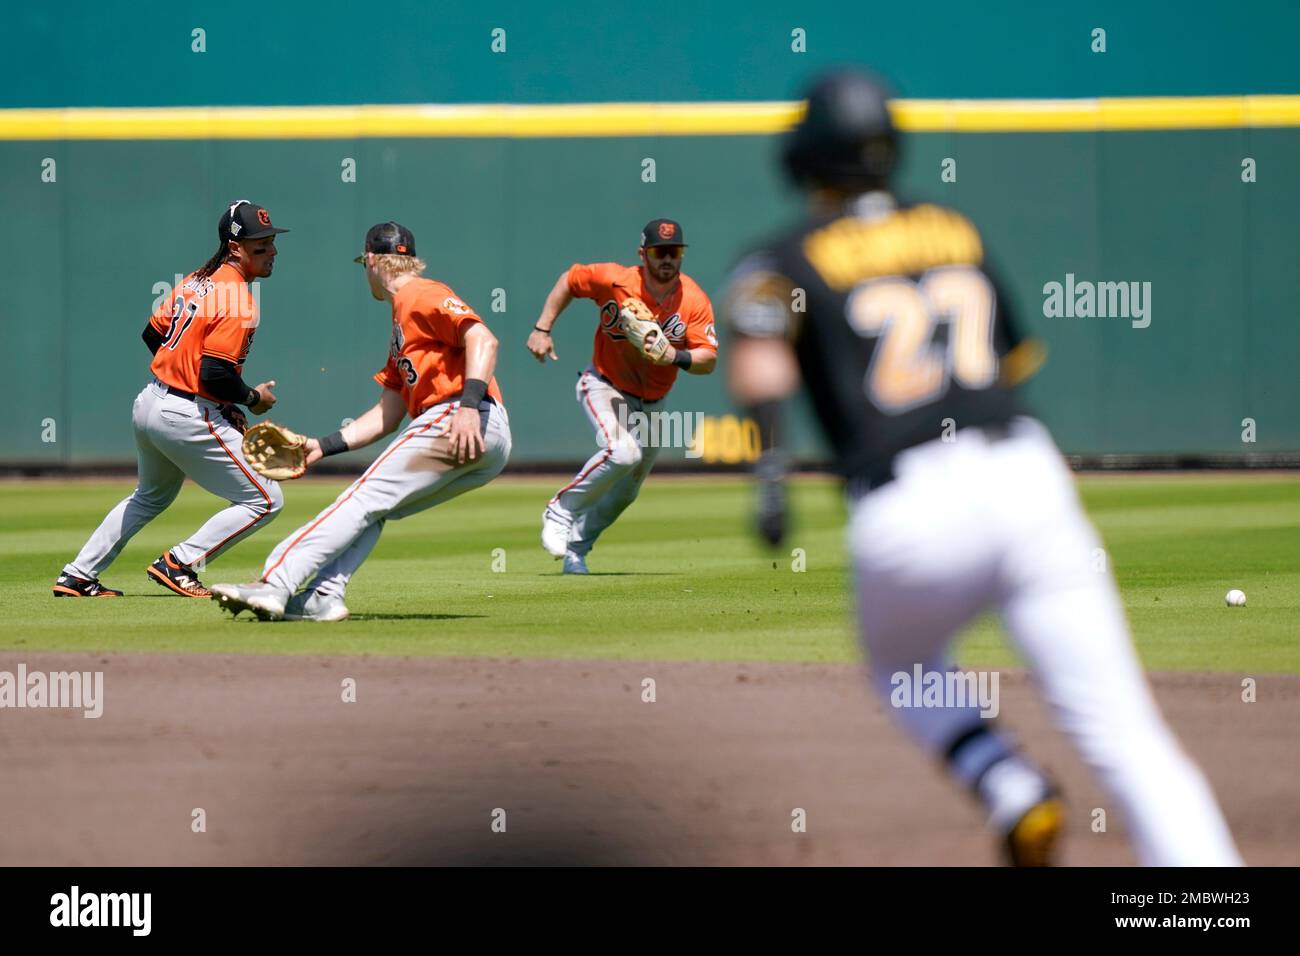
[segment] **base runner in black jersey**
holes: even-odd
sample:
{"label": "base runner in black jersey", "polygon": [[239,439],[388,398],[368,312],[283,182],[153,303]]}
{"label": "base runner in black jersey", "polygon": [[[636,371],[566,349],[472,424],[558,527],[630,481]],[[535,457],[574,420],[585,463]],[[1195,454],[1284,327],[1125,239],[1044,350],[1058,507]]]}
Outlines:
{"label": "base runner in black jersey", "polygon": [[1012,864],[1054,863],[1067,806],[1047,775],[990,719],[994,710],[951,665],[953,637],[985,610],[994,609],[1032,671],[1059,726],[1116,801],[1141,863],[1153,865],[1233,865],[1241,862],[1210,787],[1167,728],[1137,661],[1117,589],[1098,536],[1082,510],[1068,469],[1046,429],[1028,414],[1015,387],[1043,361],[1038,342],[1020,338],[976,227],[957,211],[934,205],[901,203],[888,189],[899,148],[882,83],[863,71],[830,72],[811,88],[806,115],[787,138],[783,159],[787,173],[808,200],[808,218],[752,248],[734,268],[724,309],[734,340],[729,382],[734,396],[758,420],[765,447],[757,470],[759,533],[775,546],[786,536],[785,460],[779,429],[781,403],[803,384],[833,452],[849,498],[848,538],[861,634],[874,688],[907,732],[981,800]]}

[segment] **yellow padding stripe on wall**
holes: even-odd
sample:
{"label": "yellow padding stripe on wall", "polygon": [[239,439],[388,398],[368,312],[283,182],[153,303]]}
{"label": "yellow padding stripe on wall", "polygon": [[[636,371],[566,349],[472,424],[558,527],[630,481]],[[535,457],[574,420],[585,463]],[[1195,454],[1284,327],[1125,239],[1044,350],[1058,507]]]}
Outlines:
{"label": "yellow padding stripe on wall", "polygon": [[[801,105],[793,102],[755,102],[747,103],[634,103],[503,105],[414,105],[18,109],[0,110],[0,140],[339,139],[417,137],[512,137],[516,138],[723,135],[769,134],[787,129],[799,116]],[[1300,95],[1224,97],[1112,98],[1077,100],[895,100],[891,106],[898,126],[908,132],[1051,132],[1300,126]]]}

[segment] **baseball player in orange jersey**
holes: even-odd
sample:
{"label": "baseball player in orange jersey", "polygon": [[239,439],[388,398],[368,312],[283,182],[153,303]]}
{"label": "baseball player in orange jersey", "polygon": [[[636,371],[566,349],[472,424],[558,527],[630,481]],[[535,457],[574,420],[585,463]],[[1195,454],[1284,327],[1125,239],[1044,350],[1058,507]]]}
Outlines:
{"label": "baseball player in orange jersey", "polygon": [[251,282],[271,275],[276,253],[275,236],[288,230],[274,227],[265,208],[241,199],[228,207],[218,223],[220,247],[210,260],[167,294],[141,335],[154,356],[150,367],[154,377],[134,399],[133,420],[138,460],[138,487],[109,513],[78,554],[61,572],[52,590],[55,597],[118,597],[122,592],[103,586],[98,579],[128,541],[177,497],[186,476],[229,503],[186,540],[165,552],[145,570],[155,582],[184,597],[208,597],[195,572],[245,537],[269,523],[284,505],[279,485],[254,473],[241,452],[241,433],[246,422],[239,403],[259,415],[274,406],[273,380],[251,388],[241,377],[259,319]]}
{"label": "baseball player in orange jersey", "polygon": [[374,225],[366,235],[363,263],[373,298],[391,303],[392,327],[388,362],[374,378],[383,388],[378,402],[338,432],[308,442],[307,464],[329,455],[363,447],[396,430],[407,412],[412,421],[362,475],[316,517],[284,539],[268,557],[260,582],[248,585],[218,584],[211,589],[216,600],[236,614],[249,609],[263,619],[342,621],[349,613],[342,600],[349,580],[375,546],[385,522],[418,513],[488,483],[504,469],[512,446],[509,422],[493,373],[499,343],[478,315],[445,284],[421,276],[426,264],[416,256],[414,235],[395,222]]}
{"label": "baseball player in orange jersey", "polygon": [[[657,218],[643,228],[639,250],[640,266],[630,267],[614,263],[574,264],[558,278],[527,341],[527,348],[540,361],[557,358],[551,332],[559,315],[575,297],[595,300],[600,310],[591,365],[579,375],[576,400],[594,427],[600,449],[550,501],[543,514],[542,545],[549,553],[564,560],[563,573],[587,574],[586,556],[601,533],[608,528],[636,497],[660,450],[657,446],[642,447],[642,440],[626,428],[630,413],[657,413],[681,370],[700,375],[712,373],[717,363],[717,343],[711,302],[697,284],[680,270],[686,242],[678,222]],[[631,297],[647,304],[670,346],[654,359],[638,349],[620,327],[620,312]]]}

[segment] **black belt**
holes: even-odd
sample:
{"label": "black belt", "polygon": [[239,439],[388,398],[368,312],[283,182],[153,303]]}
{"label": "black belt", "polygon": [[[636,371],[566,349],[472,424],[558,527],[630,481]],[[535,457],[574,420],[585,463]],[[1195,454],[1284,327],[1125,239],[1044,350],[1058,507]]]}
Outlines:
{"label": "black belt", "polygon": [[163,387],[169,394],[192,401],[197,401],[199,397],[194,393],[177,388],[163,383]]}
{"label": "black belt", "polygon": [[[846,482],[846,491],[850,498],[856,499],[889,483],[894,480],[893,457],[881,466],[870,471],[849,476]],[[982,433],[989,442],[998,442],[1011,437],[1013,421],[1008,420],[968,426],[958,431],[976,431]],[[897,454],[901,454],[909,449],[903,449]]]}

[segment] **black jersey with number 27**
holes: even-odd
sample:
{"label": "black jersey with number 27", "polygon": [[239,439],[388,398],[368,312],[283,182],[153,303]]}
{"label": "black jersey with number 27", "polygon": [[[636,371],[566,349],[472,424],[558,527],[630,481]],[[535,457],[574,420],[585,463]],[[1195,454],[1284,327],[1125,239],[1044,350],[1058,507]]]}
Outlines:
{"label": "black jersey with number 27", "polygon": [[895,455],[916,444],[958,435],[961,428],[999,425],[1024,412],[1014,386],[1042,359],[1036,342],[1018,340],[997,285],[985,267],[982,241],[975,227],[958,212],[933,205],[897,206],[887,193],[863,195],[839,215],[813,219],[755,248],[735,266],[725,306],[731,330],[741,336],[787,338],[792,344],[816,412],[843,476],[871,488],[889,479]]}

